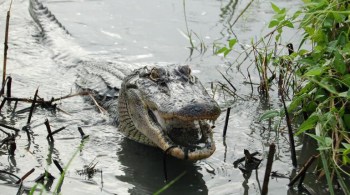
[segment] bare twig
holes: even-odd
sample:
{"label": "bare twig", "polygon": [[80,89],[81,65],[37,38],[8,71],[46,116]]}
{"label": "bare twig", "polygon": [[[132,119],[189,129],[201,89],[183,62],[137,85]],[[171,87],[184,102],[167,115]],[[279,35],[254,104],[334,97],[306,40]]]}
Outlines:
{"label": "bare twig", "polygon": [[6,101],[6,98],[4,98],[1,103],[0,106],[0,112],[1,110],[4,105]]}
{"label": "bare twig", "polygon": [[177,146],[171,146],[166,150],[165,151],[163,157],[163,166],[165,181],[166,183],[168,180],[168,178],[166,164],[166,158],[169,151],[175,147]]}
{"label": "bare twig", "polygon": [[233,85],[228,78],[226,78],[224,74],[219,71],[219,72],[221,75],[232,88],[233,88],[234,92],[238,91],[237,90]]}
{"label": "bare twig", "polygon": [[0,173],[2,173],[10,175],[16,178],[16,179],[20,180],[20,178],[16,175],[7,171],[1,170],[0,169]]}
{"label": "bare twig", "polygon": [[79,92],[74,94],[69,94],[65,96],[57,98],[53,98],[52,102],[58,101],[69,98],[82,95],[82,96],[89,95],[90,95],[90,93],[86,91],[81,91],[83,92]]}
{"label": "bare twig", "polygon": [[4,133],[8,136],[10,136],[10,133],[7,132],[1,129],[0,130],[0,131]]}
{"label": "bare twig", "polygon": [[54,142],[54,138],[53,138],[50,125],[48,119],[46,119],[44,125],[45,123],[46,129],[47,127],[49,141]]}
{"label": "bare twig", "polygon": [[34,96],[32,103],[32,105],[30,109],[30,112],[28,118],[27,125],[29,125],[31,120],[32,114],[34,110],[35,105],[38,93],[38,89],[37,89]]}
{"label": "bare twig", "polygon": [[[6,85],[5,84],[6,71],[7,61],[8,42],[9,28],[10,15],[12,4],[12,0],[11,0],[10,4],[9,9],[7,12],[6,23],[5,36],[4,47],[4,51],[3,68],[3,73],[2,86]],[[1,93],[0,95],[2,95]]]}
{"label": "bare twig", "polygon": [[39,174],[41,175],[34,180],[34,181],[39,183],[43,182],[43,181],[45,178],[46,176],[48,180],[53,180],[56,178],[50,174],[50,173],[45,170],[45,172],[41,174]]}
{"label": "bare twig", "polygon": [[289,187],[293,186],[296,181],[304,175],[305,175],[306,172],[313,162],[313,161],[319,157],[319,155],[315,155],[311,156],[308,160],[303,166],[300,170],[298,174],[294,177],[288,185]]}
{"label": "bare twig", "polygon": [[[56,130],[51,132],[51,135],[53,135],[57,133],[58,133],[66,128],[67,127],[62,127]],[[49,138],[49,135],[46,137]]]}
{"label": "bare twig", "polygon": [[286,106],[284,98],[284,94],[281,94],[281,97],[285,112],[287,126],[288,128],[289,139],[290,143],[290,147],[291,153],[292,163],[294,167],[297,167],[297,163],[295,147],[294,139],[293,134],[291,123],[291,121],[289,115],[288,110]]}
{"label": "bare twig", "polygon": [[19,184],[24,180],[31,174],[36,170],[34,168],[32,169],[19,179],[16,183],[17,184]]}
{"label": "bare twig", "polygon": [[0,122],[0,126],[2,126],[3,127],[17,132],[21,130],[18,129],[13,127],[7,126],[9,125],[1,124]]}
{"label": "bare twig", "polygon": [[89,136],[90,135],[85,135],[85,134],[80,126],[79,128],[78,126],[78,130],[80,134],[82,139],[88,138]]}
{"label": "bare twig", "polygon": [[54,163],[62,175],[63,172],[63,169],[57,160],[53,160]]}
{"label": "bare twig", "polygon": [[94,103],[101,113],[107,113],[107,112],[104,108],[100,106],[93,96],[90,94],[89,95],[90,97]]}
{"label": "bare twig", "polygon": [[227,136],[226,135],[228,125],[229,115],[230,117],[230,112],[231,108],[229,106],[227,109],[225,123],[223,133],[223,137]]}
{"label": "bare twig", "polygon": [[[239,163],[243,162],[244,160],[245,162],[246,157],[245,156],[241,158],[236,160],[236,161],[233,162],[235,168],[236,167],[237,167]],[[254,152],[249,155],[252,157],[253,157],[259,154],[259,152]]]}
{"label": "bare twig", "polygon": [[10,139],[8,142],[9,148],[8,146],[8,151],[10,156],[14,156],[15,155],[15,151],[17,147],[15,140],[15,138],[16,137],[12,136],[13,139]]}
{"label": "bare twig", "polygon": [[273,159],[275,152],[275,144],[273,143],[271,144],[270,145],[269,152],[266,167],[264,179],[263,186],[261,194],[263,195],[267,195],[268,193],[268,185],[271,172],[272,169]]}
{"label": "bare twig", "polygon": [[8,76],[7,79],[7,88],[6,95],[7,93],[6,97],[11,97],[11,89],[12,81],[12,77]]}

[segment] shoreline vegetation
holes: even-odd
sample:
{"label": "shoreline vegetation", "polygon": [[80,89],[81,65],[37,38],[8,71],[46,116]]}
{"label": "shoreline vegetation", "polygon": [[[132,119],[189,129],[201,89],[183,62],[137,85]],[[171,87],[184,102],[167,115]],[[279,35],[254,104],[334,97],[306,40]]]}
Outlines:
{"label": "shoreline vegetation", "polygon": [[[303,0],[303,6],[291,14],[287,14],[288,10],[271,3],[274,14],[268,26],[272,31],[256,41],[252,41],[250,47],[242,52],[236,52],[235,47],[240,40],[234,39],[229,40],[226,46],[218,47],[216,53],[225,56],[234,54],[243,55],[254,55],[254,63],[260,78],[260,83],[258,88],[260,96],[269,101],[271,93],[277,91],[282,107],[278,109],[271,109],[260,116],[260,121],[267,121],[274,124],[274,130],[279,131],[287,125],[291,150],[292,165],[297,169],[299,173],[288,186],[293,186],[295,180],[301,177],[300,173],[304,173],[313,162],[317,162],[316,171],[319,179],[326,178],[330,195],[335,193],[335,186],[339,186],[345,194],[350,194],[350,189],[347,183],[350,177],[350,78],[350,2],[343,0]],[[316,155],[310,157],[309,161],[303,167],[298,167],[295,153],[294,136],[309,136],[317,142]],[[283,34],[287,27],[302,32],[301,43],[286,43],[282,40]],[[241,62],[235,61],[230,68],[239,68],[247,58]],[[288,50],[288,54],[283,55],[283,50]],[[253,88],[251,79],[247,82]],[[284,46],[279,50],[277,46]],[[248,79],[250,74],[247,68]],[[286,123],[282,122],[285,117]]]}

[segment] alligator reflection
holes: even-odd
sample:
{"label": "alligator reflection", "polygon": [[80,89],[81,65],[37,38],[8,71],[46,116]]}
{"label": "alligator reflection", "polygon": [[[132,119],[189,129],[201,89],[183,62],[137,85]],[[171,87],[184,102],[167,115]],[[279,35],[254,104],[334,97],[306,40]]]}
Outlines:
{"label": "alligator reflection", "polygon": [[[123,170],[125,175],[116,177],[120,180],[134,185],[134,188],[129,190],[129,194],[150,194],[155,192],[165,186],[163,167],[163,152],[157,148],[141,145],[133,141],[125,139],[121,142],[121,150],[117,152],[117,155],[121,164],[125,167]],[[197,171],[201,168],[195,164],[195,163],[181,160],[168,156],[167,159],[167,171],[169,182],[186,170],[186,174],[172,186],[166,190],[166,194],[208,194],[208,190],[203,179],[203,175]]]}

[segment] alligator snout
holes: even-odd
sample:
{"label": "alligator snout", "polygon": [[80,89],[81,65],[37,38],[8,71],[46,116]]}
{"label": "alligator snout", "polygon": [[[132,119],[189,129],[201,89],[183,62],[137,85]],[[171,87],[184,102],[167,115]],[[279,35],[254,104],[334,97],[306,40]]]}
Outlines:
{"label": "alligator snout", "polygon": [[220,116],[221,110],[219,106],[218,106],[216,102],[213,102],[209,103],[200,103],[190,104],[185,106],[181,108],[177,111],[173,111],[178,118],[182,118],[184,120],[188,119],[189,120],[198,120],[202,119],[215,120]]}

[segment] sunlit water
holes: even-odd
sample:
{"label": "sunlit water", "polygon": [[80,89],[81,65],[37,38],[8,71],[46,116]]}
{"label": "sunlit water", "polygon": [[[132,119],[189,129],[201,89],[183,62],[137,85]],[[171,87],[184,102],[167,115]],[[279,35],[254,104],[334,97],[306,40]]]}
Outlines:
{"label": "sunlit water", "polygon": [[[251,38],[256,38],[267,32],[266,26],[272,14],[269,1],[255,1],[231,29],[228,24],[233,22],[248,3],[247,1],[214,1],[204,0],[186,1],[185,7],[182,1],[171,1],[157,0],[153,1],[135,0],[124,1],[108,0],[46,1],[44,2],[71,34],[72,38],[58,45],[49,44],[43,40],[37,27],[28,14],[28,0],[16,0],[12,4],[7,74],[13,77],[13,97],[33,97],[35,91],[38,87],[40,97],[48,99],[74,93],[75,68],[74,59],[92,59],[100,61],[123,61],[131,63],[152,63],[157,62],[190,64],[194,74],[200,78],[209,91],[210,83],[216,81],[225,82],[218,71],[225,72],[228,60],[213,54],[213,43],[225,43],[230,38],[231,30],[236,34],[241,44],[249,44]],[[110,125],[107,117],[97,111],[94,106],[87,103],[80,97],[74,97],[58,102],[59,111],[53,113],[44,109],[37,109],[31,121],[32,139],[28,142],[26,133],[22,130],[16,140],[17,148],[14,157],[9,157],[5,148],[0,150],[0,169],[8,171],[21,176],[34,167],[36,171],[25,180],[24,187],[31,188],[34,184],[33,180],[46,170],[56,177],[50,189],[54,190],[57,185],[59,172],[51,160],[58,160],[62,166],[67,165],[75,152],[78,152],[68,169],[62,188],[62,194],[151,194],[164,186],[163,155],[160,150],[147,147],[123,138],[115,126]],[[278,145],[272,170],[288,176],[292,173],[288,138],[285,132],[279,134],[264,129],[257,119],[267,108],[266,103],[259,100],[255,89],[252,97],[245,100],[236,100],[228,96],[216,97],[223,108],[232,106],[226,139],[222,137],[225,113],[220,116],[216,123],[215,138],[217,149],[212,157],[193,163],[167,158],[168,178],[172,180],[186,170],[185,175],[164,193],[167,194],[260,194],[265,170],[268,146],[272,141]],[[261,152],[259,158],[264,159],[257,172],[253,172],[249,179],[244,177],[241,171],[233,166],[234,161],[244,156],[243,149]],[[1,112],[1,122],[19,128],[26,125],[28,113],[12,115],[13,104],[4,106]],[[250,94],[250,85],[243,85],[244,77],[240,73],[234,71],[229,74],[240,96],[245,97]],[[289,179],[270,179],[269,190],[270,194],[287,194]],[[1,194],[15,194],[19,187],[10,183],[11,178],[1,175],[0,182]],[[55,141],[51,146],[46,139],[47,133],[44,123],[46,117],[54,130],[66,125],[66,129],[54,136]],[[4,32],[6,14],[10,1],[0,0],[0,32]],[[98,171],[92,178],[79,174],[84,165],[95,164]],[[81,141],[77,126],[81,126],[89,138],[79,152]],[[289,8],[298,6],[298,2],[278,1],[278,5]],[[19,103],[16,111],[27,107],[31,104]],[[259,81],[257,75],[252,75],[254,83]],[[189,49],[191,39],[195,48]],[[0,133],[0,139],[5,138],[5,134]],[[64,37],[54,34],[58,40]],[[276,106],[280,102],[269,102]],[[5,40],[0,35],[0,43]],[[185,19],[185,13],[187,18],[187,29]],[[187,38],[190,33],[193,39]],[[301,149],[299,142],[297,148]]]}

